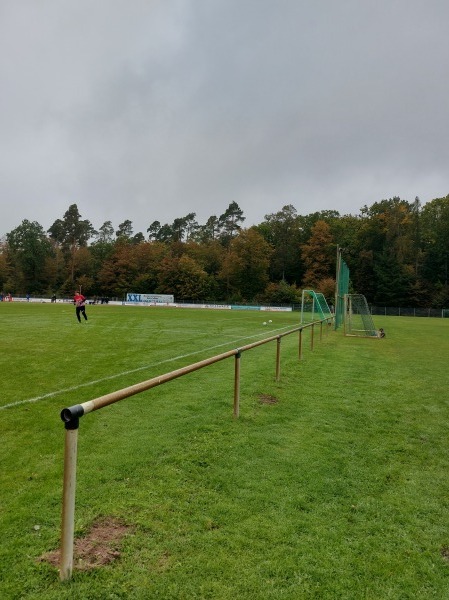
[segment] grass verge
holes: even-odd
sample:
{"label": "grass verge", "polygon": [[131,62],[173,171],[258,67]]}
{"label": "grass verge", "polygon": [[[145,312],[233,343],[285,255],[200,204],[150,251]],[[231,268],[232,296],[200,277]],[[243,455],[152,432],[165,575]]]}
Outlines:
{"label": "grass verge", "polygon": [[[0,590],[1,598],[102,598],[227,599],[444,598],[449,597],[447,407],[449,322],[441,319],[384,318],[380,324],[388,334],[384,340],[344,338],[341,333],[329,332],[311,353],[304,333],[304,359],[298,363],[296,335],[282,340],[281,382],[274,382],[275,350],[272,344],[242,354],[241,419],[232,419],[233,360],[220,363],[82,418],[80,429],[75,536],[82,540],[100,519],[113,519],[129,528],[118,544],[115,559],[107,565],[85,570],[75,569],[71,582],[59,584],[56,569],[39,557],[59,546],[64,426],[59,420],[59,409],[233,348],[268,332],[259,313],[131,309],[119,307],[89,307],[87,325],[75,323],[72,306],[0,306],[0,323],[6,351],[2,355],[3,389],[0,412],[1,446],[0,507],[1,511]],[[275,315],[271,329],[293,325],[298,315]]]}

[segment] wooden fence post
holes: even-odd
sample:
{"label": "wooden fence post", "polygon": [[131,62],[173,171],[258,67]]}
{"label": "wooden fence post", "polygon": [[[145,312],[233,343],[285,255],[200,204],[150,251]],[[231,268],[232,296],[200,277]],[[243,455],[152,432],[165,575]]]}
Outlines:
{"label": "wooden fence post", "polygon": [[280,352],[281,342],[281,338],[282,337],[278,336],[277,341],[276,364],[276,381],[280,381]]}
{"label": "wooden fence post", "polygon": [[234,404],[233,415],[235,418],[239,418],[239,410],[240,388],[240,367],[241,353],[239,349],[235,356],[235,366],[234,389]]}
{"label": "wooden fence post", "polygon": [[63,505],[62,510],[62,532],[60,562],[60,580],[65,581],[71,578],[73,565],[74,525],[76,478],[77,447],[78,433],[78,418],[76,418],[74,423],[66,423],[66,429],[64,455]]}

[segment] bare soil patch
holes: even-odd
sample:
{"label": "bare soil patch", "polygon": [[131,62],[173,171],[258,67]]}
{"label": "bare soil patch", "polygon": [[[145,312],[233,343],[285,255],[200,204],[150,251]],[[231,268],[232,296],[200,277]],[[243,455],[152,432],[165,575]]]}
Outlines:
{"label": "bare soil patch", "polygon": [[262,404],[274,404],[278,403],[278,399],[275,397],[271,395],[266,394],[263,394],[259,395],[259,403]]}
{"label": "bare soil patch", "polygon": [[[103,566],[108,564],[120,557],[120,547],[122,539],[126,534],[130,532],[130,528],[119,520],[111,517],[105,517],[94,522],[92,526],[85,536],[75,539],[74,544],[74,561],[73,566],[78,570],[87,570]],[[46,553],[40,557],[40,561],[47,562],[56,567],[60,566],[60,549]]]}

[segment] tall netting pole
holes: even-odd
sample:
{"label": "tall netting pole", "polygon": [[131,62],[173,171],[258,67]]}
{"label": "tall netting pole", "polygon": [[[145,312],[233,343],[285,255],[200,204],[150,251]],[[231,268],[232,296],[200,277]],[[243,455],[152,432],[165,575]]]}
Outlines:
{"label": "tall netting pole", "polygon": [[338,313],[339,291],[340,265],[341,257],[341,249],[339,245],[337,245],[336,266],[336,273],[335,296],[335,301],[334,312],[335,310],[334,319],[334,327],[336,331],[338,328]]}
{"label": "tall netting pole", "polygon": [[337,255],[336,278],[335,308],[335,329],[337,329],[344,323],[345,311],[345,304],[344,297],[349,291],[349,268],[341,256],[342,250],[338,245],[337,248]]}

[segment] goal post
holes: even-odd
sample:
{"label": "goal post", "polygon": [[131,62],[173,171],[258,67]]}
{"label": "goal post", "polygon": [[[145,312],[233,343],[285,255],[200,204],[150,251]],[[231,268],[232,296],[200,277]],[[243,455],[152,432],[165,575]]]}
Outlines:
{"label": "goal post", "polygon": [[333,315],[328,305],[326,298],[322,293],[318,293],[313,290],[302,290],[301,315],[301,324],[312,322],[316,320],[326,320],[330,321],[333,319]]}
{"label": "goal post", "polygon": [[378,332],[375,327],[371,313],[369,309],[368,303],[364,295],[360,294],[344,294],[344,333],[346,336],[367,337],[378,337]]}

